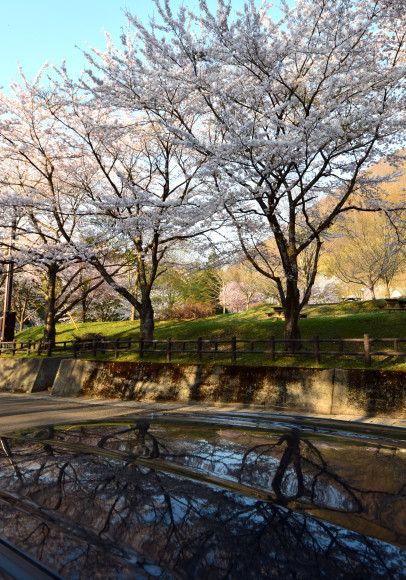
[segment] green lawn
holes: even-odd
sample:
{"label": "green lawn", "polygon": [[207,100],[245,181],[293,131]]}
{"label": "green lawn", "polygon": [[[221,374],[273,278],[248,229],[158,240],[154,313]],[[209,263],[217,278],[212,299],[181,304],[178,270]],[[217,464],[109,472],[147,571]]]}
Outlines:
{"label": "green lawn", "polygon": [[[316,335],[322,338],[361,338],[365,333],[375,338],[392,337],[406,337],[406,312],[388,313],[379,308],[381,301],[359,303],[347,303],[307,307],[306,311],[308,318],[300,320],[300,327],[303,338],[311,338]],[[241,313],[221,315],[203,319],[184,321],[156,321],[155,338],[159,340],[169,337],[176,339],[195,339],[200,336],[215,339],[229,338],[233,336],[240,338],[267,338],[272,334],[277,338],[282,337],[284,323],[280,321],[271,321],[266,314],[272,311],[272,306],[261,306]],[[90,323],[79,323],[77,331],[72,324],[57,324],[57,341],[67,341],[91,333],[98,333],[110,339],[133,337],[139,338],[139,322],[119,321],[120,322]],[[24,330],[16,335],[17,340],[39,340],[43,332],[42,325]]]}
{"label": "green lawn", "polygon": [[[310,306],[306,310],[307,318],[300,320],[300,327],[303,339],[309,339],[317,336],[322,339],[343,338],[362,338],[364,334],[369,334],[371,338],[406,338],[406,312],[388,313],[382,310],[383,301],[369,301],[365,302]],[[267,339],[272,335],[276,338],[283,338],[284,322],[270,320],[267,315],[272,310],[272,306],[261,306],[242,313],[221,315],[204,319],[185,321],[156,321],[155,340],[165,340],[169,337],[175,340],[194,340],[201,337],[213,340],[229,339],[234,336],[240,339]],[[139,323],[127,321],[99,323],[79,323],[77,331],[72,324],[57,324],[57,341],[70,341],[77,337],[93,333],[101,334],[108,339],[131,338],[137,339],[139,335]],[[298,364],[308,366],[315,366],[313,357],[298,356],[276,360],[278,365]],[[406,364],[391,357],[381,357],[373,361],[375,366],[397,368],[406,368]],[[269,357],[258,355],[242,355],[237,359],[240,364],[269,364]],[[17,340],[39,340],[42,335],[42,327],[34,327],[17,334]],[[339,366],[363,366],[363,360],[349,356],[340,360]],[[329,357],[325,354],[320,366],[338,366],[337,357]],[[136,355],[119,355],[122,360],[135,359]],[[401,345],[400,350],[406,350],[406,345]],[[219,357],[218,362],[227,362]],[[328,344],[321,348],[329,349]],[[175,363],[182,360],[174,358]]]}

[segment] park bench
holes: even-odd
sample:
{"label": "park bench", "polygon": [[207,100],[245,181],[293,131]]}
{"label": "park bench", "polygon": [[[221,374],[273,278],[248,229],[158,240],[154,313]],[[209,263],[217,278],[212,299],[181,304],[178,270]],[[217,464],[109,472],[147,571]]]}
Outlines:
{"label": "park bench", "polygon": [[361,297],[351,296],[346,297],[342,296],[341,298],[341,302],[356,302],[361,301]]}
{"label": "park bench", "polygon": [[403,311],[406,312],[406,298],[404,297],[401,297],[397,298],[391,298],[385,299],[386,303],[385,307],[385,311],[392,312],[399,312]]}
{"label": "park bench", "polygon": [[[270,318],[274,320],[284,320],[284,316],[283,307],[278,306],[274,306],[273,308],[273,312],[271,312],[267,314],[268,318]],[[300,319],[304,319],[307,318],[307,314],[302,314],[298,315]]]}

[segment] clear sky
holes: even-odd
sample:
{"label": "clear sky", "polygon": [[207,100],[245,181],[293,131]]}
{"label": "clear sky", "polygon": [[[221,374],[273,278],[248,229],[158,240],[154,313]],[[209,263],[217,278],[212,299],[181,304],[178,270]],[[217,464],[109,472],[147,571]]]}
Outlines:
{"label": "clear sky", "polygon": [[[107,43],[102,29],[108,31],[117,42],[122,29],[126,24],[124,13],[126,8],[145,22],[156,10],[153,0],[0,0],[1,11],[0,16],[0,86],[7,90],[11,78],[18,78],[17,60],[27,78],[32,79],[47,60],[58,66],[65,57],[70,73],[76,75],[81,71],[85,63],[84,58],[77,46],[85,50],[88,45],[103,49]],[[241,10],[244,0],[232,0],[233,8]],[[198,4],[197,0],[189,0],[182,2],[188,6],[193,7]],[[217,7],[217,0],[208,0],[209,8]],[[172,0],[173,5],[180,5],[183,0]]]}

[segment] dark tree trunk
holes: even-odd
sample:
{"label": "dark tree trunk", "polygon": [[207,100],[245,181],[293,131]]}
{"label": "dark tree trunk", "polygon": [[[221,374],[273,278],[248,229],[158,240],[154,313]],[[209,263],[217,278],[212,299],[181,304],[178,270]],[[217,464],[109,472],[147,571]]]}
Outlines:
{"label": "dark tree trunk", "polygon": [[[288,280],[287,283],[285,298],[283,306],[284,306],[285,323],[284,334],[284,338],[288,340],[296,340],[300,341],[301,335],[298,323],[300,312],[300,297],[297,280]],[[286,343],[286,350],[293,352],[301,347],[300,342],[294,342],[290,343]]]}
{"label": "dark tree trunk", "polygon": [[139,315],[140,319],[140,334],[142,338],[147,341],[153,341],[154,325],[154,312],[150,296],[152,283],[140,288],[142,297],[140,302],[127,288],[118,284],[104,266],[99,261],[95,259],[92,263],[102,276],[107,283],[118,293],[122,296],[135,308]]}
{"label": "dark tree trunk", "polygon": [[154,332],[154,312],[151,301],[149,297],[144,297],[139,310],[140,320],[140,336],[146,341],[152,341]]}
{"label": "dark tree trunk", "polygon": [[[295,312],[290,311],[287,315],[285,312],[285,319],[284,338],[290,340],[288,339],[301,340],[301,335],[298,324],[299,314]],[[294,352],[300,348],[300,343],[293,342],[295,343],[287,343],[286,348],[290,351]]]}
{"label": "dark tree trunk", "polygon": [[53,346],[55,345],[55,338],[56,334],[55,323],[56,291],[58,265],[48,266],[46,295],[45,304],[45,321],[43,338],[44,342],[49,343]]}

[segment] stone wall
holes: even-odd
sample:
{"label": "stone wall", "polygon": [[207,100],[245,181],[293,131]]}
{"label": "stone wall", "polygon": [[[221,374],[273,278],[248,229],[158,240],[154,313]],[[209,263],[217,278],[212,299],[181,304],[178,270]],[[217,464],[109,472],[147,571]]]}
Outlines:
{"label": "stone wall", "polygon": [[0,358],[0,392],[4,392],[27,393],[43,391],[52,387],[58,370],[61,359],[54,356],[54,358]]}
{"label": "stone wall", "polygon": [[258,405],[273,410],[318,413],[325,415],[347,414],[367,416],[388,416],[398,418],[406,418],[406,372],[353,369],[325,369],[231,366],[121,362],[103,362],[66,360],[61,361],[52,391],[52,395],[69,396],[79,396],[140,401],[157,401],[215,403],[226,403],[244,405]]}

